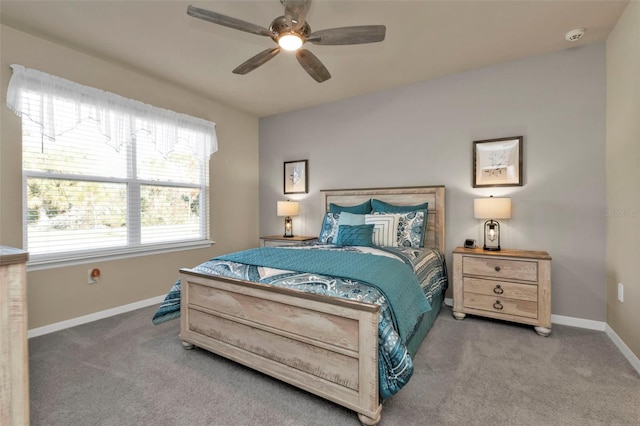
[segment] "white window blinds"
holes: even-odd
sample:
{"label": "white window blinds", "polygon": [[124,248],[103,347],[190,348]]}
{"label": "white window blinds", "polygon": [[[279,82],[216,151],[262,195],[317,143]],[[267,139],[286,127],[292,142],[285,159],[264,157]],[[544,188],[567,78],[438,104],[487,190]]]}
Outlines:
{"label": "white window blinds", "polygon": [[22,118],[23,138],[24,248],[30,252],[31,263],[46,263],[183,246],[208,239],[208,162],[210,154],[217,150],[215,126],[212,122],[152,106],[14,64],[6,104]]}

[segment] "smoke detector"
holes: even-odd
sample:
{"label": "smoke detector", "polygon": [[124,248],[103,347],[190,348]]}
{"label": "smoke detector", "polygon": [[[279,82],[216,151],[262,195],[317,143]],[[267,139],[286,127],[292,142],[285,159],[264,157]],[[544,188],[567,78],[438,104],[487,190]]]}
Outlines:
{"label": "smoke detector", "polygon": [[565,39],[570,42],[574,42],[580,39],[584,35],[585,31],[586,30],[581,28],[579,29],[575,29],[570,31],[565,34]]}

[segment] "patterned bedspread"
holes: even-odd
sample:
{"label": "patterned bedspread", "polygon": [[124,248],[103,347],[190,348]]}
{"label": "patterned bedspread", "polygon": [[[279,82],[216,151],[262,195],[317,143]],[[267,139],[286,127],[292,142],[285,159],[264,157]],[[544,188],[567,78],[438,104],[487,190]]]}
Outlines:
{"label": "patterned bedspread", "polygon": [[[410,355],[394,324],[393,312],[383,293],[375,287],[355,280],[305,272],[290,271],[243,264],[226,260],[212,259],[193,268],[196,272],[258,282],[314,293],[346,298],[380,306],[379,317],[379,387],[381,399],[386,399],[398,392],[409,380],[413,373],[413,363]],[[427,301],[431,303],[434,295],[446,290],[448,283],[444,255],[435,249],[425,248],[421,249],[402,247],[364,247],[325,245],[296,246],[299,250],[316,250],[353,251],[394,258],[409,265],[414,270]],[[152,320],[156,324],[178,317],[180,313],[180,280],[174,284]]]}

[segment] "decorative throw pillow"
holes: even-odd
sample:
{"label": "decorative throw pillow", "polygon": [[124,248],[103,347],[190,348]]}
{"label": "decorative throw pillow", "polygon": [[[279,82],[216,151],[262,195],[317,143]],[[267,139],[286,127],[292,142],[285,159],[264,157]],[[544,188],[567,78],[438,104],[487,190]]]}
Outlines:
{"label": "decorative throw pillow", "polygon": [[371,200],[368,200],[363,203],[358,205],[352,206],[341,206],[336,204],[330,203],[329,206],[329,213],[338,213],[347,212],[355,214],[370,214],[372,211]]}
{"label": "decorative throw pillow", "polygon": [[339,226],[346,225],[352,225],[350,226],[359,225],[365,225],[365,214],[356,214],[350,213],[345,211],[340,213],[338,224]]}
{"label": "decorative throw pillow", "polygon": [[[419,215],[412,216],[413,219],[410,224],[404,224],[403,229],[405,233],[411,230],[411,245],[408,245],[408,241],[405,234],[405,238],[399,237],[399,246],[423,247],[426,230],[428,204],[427,202],[415,205],[405,206],[407,205],[396,205],[372,198],[371,202],[374,213],[408,213],[420,211],[423,212],[422,217]],[[419,231],[420,235],[418,245],[415,245],[415,233]],[[422,228],[418,229],[418,224],[421,219],[422,224]]]}
{"label": "decorative throw pillow", "polygon": [[397,238],[399,215],[393,214],[373,214],[365,216],[365,224],[374,224],[373,239],[373,244],[377,246],[390,247],[397,246]]}
{"label": "decorative throw pillow", "polygon": [[348,245],[353,246],[373,246],[373,240],[374,224],[369,225],[339,225],[336,244],[344,246]]}
{"label": "decorative throw pillow", "polygon": [[338,227],[338,223],[340,215],[339,213],[326,213],[323,222],[320,234],[318,240],[319,243],[324,244],[334,244],[337,235]]}
{"label": "decorative throw pillow", "polygon": [[412,247],[416,248],[424,246],[424,231],[426,227],[424,219],[426,210],[419,210],[401,214],[399,218],[398,233],[398,246],[403,247]]}

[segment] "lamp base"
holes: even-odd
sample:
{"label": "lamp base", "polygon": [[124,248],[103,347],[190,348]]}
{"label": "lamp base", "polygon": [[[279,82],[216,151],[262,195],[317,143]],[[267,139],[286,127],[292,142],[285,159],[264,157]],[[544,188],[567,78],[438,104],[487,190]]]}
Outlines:
{"label": "lamp base", "polygon": [[500,251],[500,224],[492,219],[485,222],[484,229],[484,239],[483,250],[488,251]]}
{"label": "lamp base", "polygon": [[285,231],[283,237],[286,238],[293,238],[292,225],[292,219],[290,216],[286,216],[288,217],[285,217],[284,225],[284,229]]}

